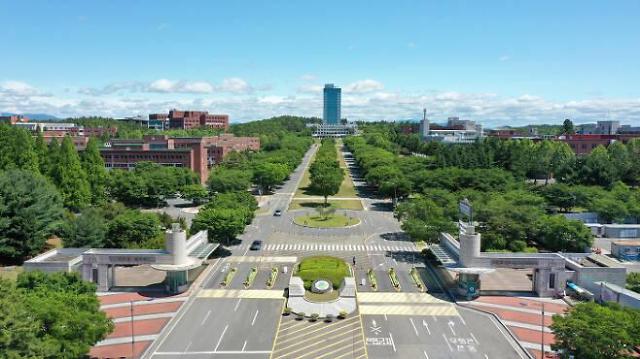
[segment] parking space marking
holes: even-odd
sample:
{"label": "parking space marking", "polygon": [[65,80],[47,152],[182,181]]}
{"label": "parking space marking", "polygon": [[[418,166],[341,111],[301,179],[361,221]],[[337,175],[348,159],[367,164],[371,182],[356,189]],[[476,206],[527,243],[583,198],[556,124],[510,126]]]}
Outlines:
{"label": "parking space marking", "polygon": [[228,324],[227,324],[224,329],[220,337],[214,350],[215,351],[217,351],[227,330],[229,326]]}

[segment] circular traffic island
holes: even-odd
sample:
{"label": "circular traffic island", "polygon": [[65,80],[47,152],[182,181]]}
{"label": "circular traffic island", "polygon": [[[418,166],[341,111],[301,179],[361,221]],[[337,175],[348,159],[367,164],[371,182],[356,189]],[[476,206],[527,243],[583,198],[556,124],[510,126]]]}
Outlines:
{"label": "circular traffic island", "polygon": [[354,226],[360,223],[360,219],[353,217],[348,217],[344,215],[337,214],[333,214],[329,216],[313,215],[305,215],[299,216],[294,218],[294,223],[301,226],[316,228],[341,228]]}

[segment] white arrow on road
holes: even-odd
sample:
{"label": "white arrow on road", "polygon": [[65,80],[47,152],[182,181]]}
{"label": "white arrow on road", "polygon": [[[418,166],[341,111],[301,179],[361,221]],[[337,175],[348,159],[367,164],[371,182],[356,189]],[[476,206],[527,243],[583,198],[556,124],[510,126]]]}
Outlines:
{"label": "white arrow on road", "polygon": [[429,328],[427,322],[423,319],[422,323],[429,335],[431,335],[430,329]]}
{"label": "white arrow on road", "polygon": [[453,328],[455,324],[453,321],[449,321],[448,324],[449,327],[453,335],[456,336],[456,334]]}
{"label": "white arrow on road", "polygon": [[375,326],[373,327],[377,326],[376,322],[373,318],[372,321],[372,326]]}

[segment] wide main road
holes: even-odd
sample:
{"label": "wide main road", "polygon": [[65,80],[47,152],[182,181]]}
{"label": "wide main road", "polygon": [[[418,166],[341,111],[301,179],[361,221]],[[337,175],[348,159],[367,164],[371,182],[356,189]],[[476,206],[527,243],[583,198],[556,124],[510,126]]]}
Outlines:
{"label": "wide main road", "polygon": [[[314,229],[301,227],[292,223],[293,218],[308,209],[286,211],[305,170],[318,147],[314,145],[306,154],[301,164],[281,187],[263,203],[261,213],[239,238],[241,242],[229,247],[230,255],[219,259],[186,304],[144,355],[148,358],[425,358],[520,358],[525,356],[510,336],[489,316],[460,307],[449,301],[433,270],[423,262],[415,245],[407,240],[390,210],[388,201],[369,196],[348,151],[341,153],[365,205],[362,211],[338,211],[360,219],[361,225],[346,229]],[[285,300],[284,294],[294,265],[303,256],[329,254],[350,261],[356,259],[355,274],[358,285],[358,310],[346,319],[329,323],[302,321],[281,315]],[[425,293],[416,287],[410,274],[414,267],[427,287]],[[401,285],[399,289],[393,287],[388,275],[389,268],[395,268]],[[261,251],[249,251],[249,244],[255,239],[264,241]],[[267,281],[273,269],[279,273],[273,286],[267,288]],[[377,279],[377,291],[370,286],[368,273],[371,269]],[[254,282],[248,287],[244,284],[252,271],[256,272]],[[281,217],[272,216],[276,208],[285,211]]]}

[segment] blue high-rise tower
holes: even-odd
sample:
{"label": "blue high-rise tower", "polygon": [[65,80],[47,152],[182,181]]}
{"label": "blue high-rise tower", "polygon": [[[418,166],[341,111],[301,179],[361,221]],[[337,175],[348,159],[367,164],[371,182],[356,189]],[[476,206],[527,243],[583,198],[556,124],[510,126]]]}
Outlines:
{"label": "blue high-rise tower", "polygon": [[323,124],[339,124],[341,117],[341,88],[333,86],[335,84],[326,84],[323,91],[324,98],[323,113]]}

